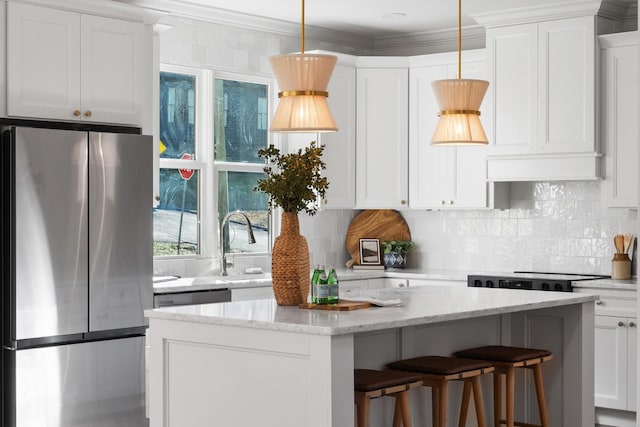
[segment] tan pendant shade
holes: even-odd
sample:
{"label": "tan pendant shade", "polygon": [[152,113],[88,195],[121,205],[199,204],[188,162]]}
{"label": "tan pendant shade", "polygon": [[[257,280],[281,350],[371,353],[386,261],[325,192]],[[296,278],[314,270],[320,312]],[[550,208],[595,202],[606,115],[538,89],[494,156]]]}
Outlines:
{"label": "tan pendant shade", "polygon": [[330,132],[338,130],[327,103],[327,87],[337,60],[337,56],[317,54],[287,54],[275,56],[269,58],[271,65],[280,89],[278,106],[271,122],[270,132]]}
{"label": "tan pendant shade", "polygon": [[489,84],[487,81],[470,79],[446,79],[432,82],[433,89],[440,108],[440,118],[432,139],[431,145],[484,145],[489,143],[479,118],[480,114],[479,109]]}

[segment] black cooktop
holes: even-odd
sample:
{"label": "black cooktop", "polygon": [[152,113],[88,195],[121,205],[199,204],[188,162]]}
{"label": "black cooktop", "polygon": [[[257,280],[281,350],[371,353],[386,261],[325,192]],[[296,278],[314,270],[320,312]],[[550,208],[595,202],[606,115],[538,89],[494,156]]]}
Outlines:
{"label": "black cooktop", "polygon": [[494,275],[468,275],[468,287],[496,288],[549,291],[572,292],[573,288],[572,283],[577,281],[594,280],[610,277],[599,275],[586,275],[566,273],[530,272],[517,272]]}

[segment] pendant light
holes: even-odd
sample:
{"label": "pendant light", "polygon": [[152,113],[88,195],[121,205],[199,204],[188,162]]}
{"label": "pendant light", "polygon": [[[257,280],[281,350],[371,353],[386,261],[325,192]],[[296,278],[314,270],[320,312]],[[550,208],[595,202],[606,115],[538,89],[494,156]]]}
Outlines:
{"label": "pendant light", "polygon": [[283,133],[296,132],[334,132],[338,129],[329,109],[327,101],[328,94],[327,87],[337,60],[337,56],[320,54],[304,54],[304,0],[302,0],[301,43],[301,53],[279,55],[268,58],[281,91],[278,95],[279,103],[271,123],[270,131]]}
{"label": "pendant light", "polygon": [[432,82],[433,89],[440,108],[438,123],[431,142],[432,145],[454,146],[459,145],[487,145],[488,141],[479,118],[480,114],[479,109],[489,84],[486,80],[461,79],[461,0],[458,0],[458,68],[457,79],[446,79]]}

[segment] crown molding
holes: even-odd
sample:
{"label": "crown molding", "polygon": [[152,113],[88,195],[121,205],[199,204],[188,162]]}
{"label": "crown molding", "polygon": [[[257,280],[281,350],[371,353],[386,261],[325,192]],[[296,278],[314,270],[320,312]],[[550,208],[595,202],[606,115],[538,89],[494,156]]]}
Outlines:
{"label": "crown molding", "polygon": [[622,21],[625,19],[629,6],[629,2],[621,0],[598,0],[594,1],[571,1],[554,5],[543,4],[525,8],[509,9],[498,12],[475,14],[471,16],[478,23],[488,28],[500,26],[571,18],[587,16],[600,16]]}
{"label": "crown molding", "polygon": [[[283,36],[300,37],[300,24],[220,9],[191,3],[181,0],[114,0],[120,2],[125,2],[147,9],[153,10],[166,16],[183,18],[250,30],[266,32]],[[370,50],[373,44],[370,38],[343,31],[331,30],[305,25],[305,38],[317,41],[344,44],[365,50]]]}
{"label": "crown molding", "polygon": [[[401,54],[412,54],[410,55],[422,54],[439,53],[453,51],[457,51],[457,29],[448,29],[450,30],[427,31],[397,36],[388,36],[378,37],[374,39],[374,50],[384,55]],[[486,39],[485,34],[485,28],[479,25],[475,25],[462,28],[462,50],[479,49],[484,48]]]}
{"label": "crown molding", "polygon": [[100,15],[101,16],[144,23],[154,25],[164,14],[151,9],[139,7],[128,2],[123,2],[119,0],[32,0],[9,0],[10,2],[19,3],[28,3],[46,7],[75,12]]}

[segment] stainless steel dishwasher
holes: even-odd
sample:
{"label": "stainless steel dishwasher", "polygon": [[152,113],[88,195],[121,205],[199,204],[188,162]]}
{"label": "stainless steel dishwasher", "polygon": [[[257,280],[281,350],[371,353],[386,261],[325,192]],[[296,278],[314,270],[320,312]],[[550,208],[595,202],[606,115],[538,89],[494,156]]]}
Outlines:
{"label": "stainless steel dishwasher", "polygon": [[227,302],[231,302],[231,290],[226,288],[224,289],[219,289],[181,292],[157,294],[154,295],[154,308],[183,305],[200,304]]}

